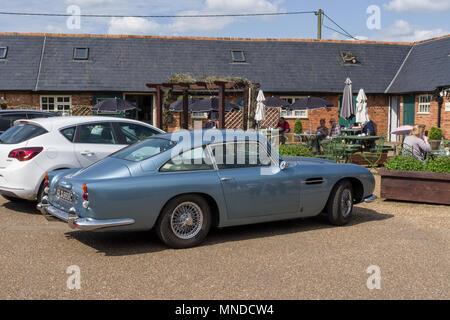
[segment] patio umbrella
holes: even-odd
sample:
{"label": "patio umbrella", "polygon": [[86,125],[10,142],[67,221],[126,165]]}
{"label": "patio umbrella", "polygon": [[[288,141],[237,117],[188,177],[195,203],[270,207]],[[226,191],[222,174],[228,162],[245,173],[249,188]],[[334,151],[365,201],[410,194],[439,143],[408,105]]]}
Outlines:
{"label": "patio umbrella", "polygon": [[275,97],[267,97],[269,98],[265,98],[264,105],[267,107],[285,107],[289,105],[289,103],[282,99]]}
{"label": "patio umbrella", "polygon": [[[169,111],[180,112],[184,111],[183,110],[183,99],[179,99],[169,105]],[[192,98],[188,98],[188,110],[190,110],[190,106],[196,101],[199,99]]]}
{"label": "patio umbrella", "polygon": [[365,94],[363,89],[361,88],[359,91],[357,98],[356,111],[356,122],[359,123],[363,124],[367,123],[370,119],[367,110],[367,98]]}
{"label": "patio umbrella", "polygon": [[395,129],[390,132],[392,134],[398,135],[409,134],[413,128],[413,126],[409,125],[404,125]]}
{"label": "patio umbrella", "polygon": [[353,104],[352,85],[350,78],[346,78],[345,85],[343,93],[342,106],[340,114],[340,118],[341,117],[347,120],[351,119],[354,115],[355,113]]}
{"label": "patio umbrella", "polygon": [[[287,110],[296,110],[313,109],[317,109],[333,107],[335,106],[330,102],[322,98],[316,97],[310,97],[309,95],[309,97],[301,99],[296,100],[294,103],[286,107]],[[310,133],[312,130],[311,117],[309,117],[310,123]]]}
{"label": "patio umbrella", "polygon": [[[192,103],[189,107],[190,111],[195,112],[203,112],[218,111],[219,109],[219,99],[214,97],[215,98],[199,99],[198,99]],[[225,100],[225,111],[239,110],[239,107]]]}
{"label": "patio umbrella", "polygon": [[265,120],[265,103],[264,105],[265,98],[262,90],[259,90],[259,92],[256,100],[257,102],[255,114],[255,120],[257,123],[261,122]]}
{"label": "patio umbrella", "polygon": [[119,98],[115,98],[113,99],[107,99],[103,100],[95,105],[92,109],[96,111],[111,112],[117,112],[131,110],[136,110],[141,111],[141,109],[139,108],[134,104],[126,100],[118,99]]}

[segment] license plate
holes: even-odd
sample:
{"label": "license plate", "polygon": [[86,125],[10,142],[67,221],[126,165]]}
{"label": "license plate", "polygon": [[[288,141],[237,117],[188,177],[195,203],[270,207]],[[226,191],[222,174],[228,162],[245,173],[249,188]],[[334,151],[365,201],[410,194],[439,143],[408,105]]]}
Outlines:
{"label": "license plate", "polygon": [[56,194],[59,199],[69,202],[72,202],[73,200],[73,193],[69,191],[67,191],[59,188],[56,190]]}

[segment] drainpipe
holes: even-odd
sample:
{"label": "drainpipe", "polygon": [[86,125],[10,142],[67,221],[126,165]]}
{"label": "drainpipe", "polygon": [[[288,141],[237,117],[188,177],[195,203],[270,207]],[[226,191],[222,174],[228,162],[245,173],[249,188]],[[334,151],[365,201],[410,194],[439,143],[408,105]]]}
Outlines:
{"label": "drainpipe", "polygon": [[438,112],[437,127],[441,128],[441,111],[443,103],[443,99],[444,100],[440,93],[441,93],[442,89],[442,88],[437,87],[434,92],[435,100],[436,101],[438,102]]}

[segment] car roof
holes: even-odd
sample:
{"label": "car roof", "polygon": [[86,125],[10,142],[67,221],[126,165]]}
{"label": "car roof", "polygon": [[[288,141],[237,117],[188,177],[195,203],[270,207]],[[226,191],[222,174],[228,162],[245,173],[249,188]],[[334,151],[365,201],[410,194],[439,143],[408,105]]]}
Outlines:
{"label": "car roof", "polygon": [[[67,126],[100,121],[117,122],[128,122],[132,123],[149,125],[149,124],[136,120],[126,118],[122,118],[105,116],[55,116],[57,117],[43,118],[39,118],[24,120],[18,120],[14,123],[28,123],[37,125],[49,131],[53,129],[59,129]],[[153,128],[162,132],[164,132],[157,128],[152,126]]]}

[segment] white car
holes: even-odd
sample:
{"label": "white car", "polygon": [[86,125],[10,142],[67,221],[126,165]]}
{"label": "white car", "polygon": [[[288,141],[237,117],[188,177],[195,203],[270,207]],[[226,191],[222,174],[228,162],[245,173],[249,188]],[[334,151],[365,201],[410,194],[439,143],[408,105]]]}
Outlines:
{"label": "white car", "polygon": [[145,123],[134,120],[114,117],[86,116],[74,117],[61,117],[41,118],[15,121],[15,125],[0,136],[0,194],[9,200],[13,201],[18,199],[41,200],[44,187],[43,183],[45,172],[62,169],[85,167],[134,142],[156,134],[164,133],[164,131]]}

